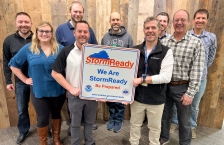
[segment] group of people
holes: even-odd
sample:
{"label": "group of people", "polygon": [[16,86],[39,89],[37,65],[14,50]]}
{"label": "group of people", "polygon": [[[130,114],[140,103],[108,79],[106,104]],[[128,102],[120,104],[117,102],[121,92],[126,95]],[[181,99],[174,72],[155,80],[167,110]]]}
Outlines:
{"label": "group of people", "polygon": [[[193,22],[194,28],[188,32],[188,26],[190,23],[189,13],[185,10],[179,10],[174,14],[172,23],[175,32],[171,35],[166,32],[170,20],[169,15],[165,12],[161,12],[155,17],[146,17],[143,27],[144,39],[142,43],[133,47],[133,41],[131,36],[122,24],[121,15],[117,12],[111,13],[109,22],[111,26],[110,30],[102,38],[101,45],[105,45],[117,47],[135,48],[140,50],[140,57],[137,78],[133,79],[133,84],[136,88],[134,100],[131,105],[130,134],[130,140],[131,145],[138,145],[141,134],[141,127],[146,116],[148,120],[149,136],[149,141],[151,145],[166,145],[169,141],[170,127],[175,129],[179,128],[179,141],[180,145],[191,145],[191,139],[196,137],[195,129],[197,120],[198,107],[206,86],[207,69],[212,63],[214,59],[217,45],[215,34],[208,32],[204,30],[210,15],[206,9],[200,9],[194,13]],[[92,44],[98,44],[94,32],[87,22],[83,20],[84,8],[80,2],[74,1],[69,8],[71,19],[67,22],[58,26],[56,32],[50,22],[43,22],[36,26],[35,32],[31,31],[32,23],[31,18],[27,13],[23,12],[17,13],[15,18],[17,30],[14,34],[9,35],[4,41],[3,46],[3,66],[7,89],[11,91],[15,90],[17,103],[19,136],[16,142],[21,145],[29,133],[30,123],[28,110],[28,106],[30,95],[37,115],[37,128],[40,145],[47,145],[47,137],[51,136],[49,119],[52,127],[53,141],[55,145],[62,145],[60,140],[61,118],[60,112],[67,96],[70,127],[68,129],[68,135],[71,135],[71,145],[80,145],[80,127],[84,125],[84,138],[86,145],[95,145],[92,133],[92,130],[98,129],[95,123],[98,102],[93,100],[84,100],[79,98],[80,90],[79,82],[82,45],[87,43]],[[122,129],[122,125],[124,114],[125,104],[117,102],[106,102],[109,109],[110,116],[107,125],[107,130],[112,130],[116,133]],[[11,79],[12,71],[15,75],[15,87]]]}

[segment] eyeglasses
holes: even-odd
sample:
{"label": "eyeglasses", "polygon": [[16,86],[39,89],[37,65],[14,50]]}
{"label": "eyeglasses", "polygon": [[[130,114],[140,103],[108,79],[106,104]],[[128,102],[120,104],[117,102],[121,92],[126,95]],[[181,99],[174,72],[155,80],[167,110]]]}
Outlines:
{"label": "eyeglasses", "polygon": [[49,34],[53,31],[48,30],[44,30],[38,29],[37,30],[40,34],[47,33],[45,34]]}
{"label": "eyeglasses", "polygon": [[189,19],[177,19],[173,20],[176,24],[177,23],[180,21],[183,23],[187,21]]}

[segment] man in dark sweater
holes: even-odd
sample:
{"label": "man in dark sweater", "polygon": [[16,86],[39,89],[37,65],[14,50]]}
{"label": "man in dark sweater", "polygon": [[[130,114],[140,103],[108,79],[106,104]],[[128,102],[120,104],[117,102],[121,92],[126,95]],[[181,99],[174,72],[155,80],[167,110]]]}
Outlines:
{"label": "man in dark sweater", "polygon": [[159,20],[153,17],[149,17],[144,21],[143,30],[145,37],[145,41],[141,44],[133,47],[140,50],[140,57],[138,71],[138,76],[134,79],[133,84],[136,88],[134,101],[131,105],[131,115],[130,124],[131,122],[130,131],[130,137],[129,142],[130,140],[131,145],[138,145],[141,134],[141,126],[145,116],[145,110],[147,115],[148,120],[149,136],[149,140],[150,144],[155,145],[160,144],[159,140],[161,128],[161,122],[164,106],[166,99],[166,87],[167,89],[166,83],[169,83],[171,79],[173,67],[173,55],[172,50],[165,46],[161,44],[158,38],[160,32],[161,26]]}
{"label": "man in dark sweater", "polygon": [[[106,33],[102,39],[101,44],[102,45],[112,46],[117,47],[124,47],[129,48],[133,46],[133,41],[131,35],[128,33],[127,32],[124,26],[121,26],[121,22],[122,22],[120,14],[117,12],[113,12],[110,16],[110,22],[109,20],[111,27],[108,32],[109,33]],[[113,130],[114,132],[118,132],[121,130],[123,119],[125,107],[122,103],[116,102],[107,102],[108,107],[110,112],[109,121],[107,125],[107,129],[109,130]]]}
{"label": "man in dark sweater", "polygon": [[[25,139],[28,134],[30,126],[30,120],[28,112],[28,105],[30,97],[30,86],[25,84],[19,79],[15,76],[15,87],[11,80],[12,74],[12,72],[10,68],[9,69],[8,64],[11,58],[26,44],[31,42],[32,37],[33,33],[31,32],[31,28],[32,24],[30,16],[26,13],[24,12],[20,12],[16,14],[16,21],[15,23],[18,30],[13,34],[10,35],[6,37],[3,43],[3,69],[6,82],[6,86],[7,90],[11,91],[15,90],[16,98],[18,113],[18,122],[17,126],[19,130],[19,136],[16,142],[17,144],[21,144]],[[26,62],[22,67],[21,69],[23,73],[27,76],[28,76],[28,63]]]}

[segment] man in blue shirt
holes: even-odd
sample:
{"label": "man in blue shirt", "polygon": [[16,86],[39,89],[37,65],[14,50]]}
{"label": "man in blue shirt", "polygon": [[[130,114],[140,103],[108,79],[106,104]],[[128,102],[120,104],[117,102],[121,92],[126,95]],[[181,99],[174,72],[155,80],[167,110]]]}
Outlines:
{"label": "man in blue shirt", "polygon": [[[73,32],[74,30],[75,23],[82,20],[83,18],[84,12],[84,8],[80,2],[76,1],[73,1],[69,9],[70,15],[71,15],[71,19],[67,21],[67,22],[60,25],[58,27],[56,30],[56,36],[57,42],[64,46],[68,46],[74,44],[74,43],[76,39]],[[95,35],[91,27],[90,28],[90,37],[88,41],[89,44],[98,44],[97,40],[96,39]]]}
{"label": "man in blue shirt", "polygon": [[[75,24],[83,19],[84,12],[84,8],[82,4],[78,1],[74,1],[69,8],[70,16],[71,14],[71,19],[67,22],[60,25],[58,27],[56,30],[56,36],[57,42],[64,46],[68,46],[73,45],[76,40],[76,39],[74,36],[74,28]],[[90,28],[90,37],[88,41],[89,44],[98,44],[98,43],[96,39],[95,35],[91,27]],[[93,126],[93,130],[95,130],[97,129],[97,125],[94,124]],[[69,136],[71,135],[70,128],[69,126],[68,130],[68,134]],[[68,110],[68,114],[70,114],[69,109]],[[83,123],[83,119],[84,119],[83,117],[82,121]],[[71,123],[71,118],[70,121]],[[70,115],[69,116],[70,118]]]}
{"label": "man in blue shirt", "polygon": [[[209,12],[205,9],[200,9],[195,12],[193,19],[194,28],[188,32],[190,33],[190,34],[198,38],[203,42],[205,50],[205,56],[204,67],[200,86],[198,91],[194,97],[192,104],[192,114],[190,119],[192,132],[192,138],[196,138],[196,132],[197,120],[198,116],[199,108],[200,101],[204,93],[206,88],[207,78],[207,71],[208,67],[212,64],[215,57],[217,45],[216,35],[212,33],[205,31],[205,29],[204,29],[208,21],[209,16]],[[172,133],[178,128],[178,124],[176,107],[174,107],[174,111],[173,117],[171,122],[171,126],[170,133]]]}

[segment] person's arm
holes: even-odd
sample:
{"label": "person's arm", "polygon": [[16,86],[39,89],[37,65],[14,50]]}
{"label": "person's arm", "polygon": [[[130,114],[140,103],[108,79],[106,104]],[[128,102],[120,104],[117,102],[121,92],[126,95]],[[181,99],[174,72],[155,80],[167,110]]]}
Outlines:
{"label": "person's arm", "polygon": [[211,41],[212,44],[209,48],[208,56],[208,60],[207,67],[210,67],[214,60],[216,52],[217,46],[217,42],[216,35],[213,34],[212,36],[214,37],[211,38],[212,40],[211,39],[212,43]]}
{"label": "person's arm", "polygon": [[203,44],[200,40],[200,43],[199,41],[195,47],[195,54],[192,62],[193,62],[192,64],[190,73],[189,78],[189,86],[187,92],[185,94],[190,97],[193,98],[194,98],[195,95],[199,88],[200,84],[203,71],[204,66],[204,62],[205,56],[204,58],[205,53]]}
{"label": "person's arm", "polygon": [[90,28],[90,39],[89,43],[92,44],[97,44],[98,45],[97,39],[96,39],[94,31],[93,32],[92,28]]}
{"label": "person's arm", "polygon": [[130,34],[129,39],[129,45],[128,43],[130,49],[131,48],[133,47],[133,40]]}
{"label": "person's arm", "polygon": [[16,76],[22,81],[26,84],[31,85],[32,85],[32,78],[28,78],[22,73],[21,68],[23,64],[24,64],[27,59],[27,49],[29,49],[28,46],[29,48],[30,44],[26,44],[28,45],[23,46],[13,58],[12,57],[8,65],[9,67]]}
{"label": "person's arm", "polygon": [[[172,75],[173,67],[174,60],[173,59],[173,54],[171,49],[169,49],[163,60],[162,60],[160,73],[158,75],[148,76],[146,77],[145,82],[149,84],[160,84],[169,83],[171,79]],[[143,82],[142,77],[141,77],[134,79],[134,85],[137,86]]]}
{"label": "person's arm", "polygon": [[60,28],[59,26],[56,30],[55,35],[56,35],[56,39],[59,44],[61,44],[60,29]]}
{"label": "person's arm", "polygon": [[12,55],[10,51],[10,46],[9,42],[10,43],[7,38],[6,38],[3,43],[3,70],[6,83],[6,88],[10,91],[15,90],[15,88],[13,84],[11,79],[12,75],[12,71],[11,70],[8,66],[8,64],[10,60],[12,57]]}
{"label": "person's arm", "polygon": [[32,80],[32,78],[28,78],[22,73],[21,69],[11,66],[10,67],[10,68],[15,75],[22,81],[26,84],[29,85],[33,85]]}
{"label": "person's arm", "polygon": [[79,88],[75,88],[70,85],[66,80],[62,74],[57,72],[53,70],[52,71],[52,75],[51,73],[52,76],[59,84],[73,95],[75,96],[79,96],[80,92],[80,89]]}

